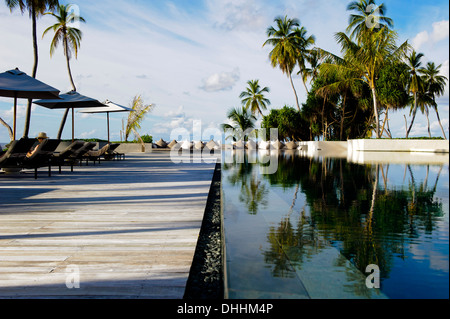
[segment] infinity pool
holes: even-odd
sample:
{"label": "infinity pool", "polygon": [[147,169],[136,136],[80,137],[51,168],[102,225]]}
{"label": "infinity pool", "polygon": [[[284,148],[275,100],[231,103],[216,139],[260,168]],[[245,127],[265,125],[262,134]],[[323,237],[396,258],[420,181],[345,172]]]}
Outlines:
{"label": "infinity pool", "polygon": [[[449,162],[430,164],[415,164],[414,160],[402,163],[385,161],[367,164],[352,163],[345,158],[321,157],[304,157],[297,152],[263,153],[243,151],[230,151],[222,157],[222,188],[226,269],[226,298],[292,298],[299,299],[318,298],[394,298],[401,299],[424,298],[449,298]],[[378,282],[380,287],[369,285]],[[379,280],[375,275],[379,268]]]}

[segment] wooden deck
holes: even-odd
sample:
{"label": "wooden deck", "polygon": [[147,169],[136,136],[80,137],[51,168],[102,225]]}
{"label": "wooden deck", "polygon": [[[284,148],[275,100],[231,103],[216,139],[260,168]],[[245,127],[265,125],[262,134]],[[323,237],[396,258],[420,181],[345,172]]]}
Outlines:
{"label": "wooden deck", "polygon": [[167,152],[128,154],[126,161],[111,161],[89,166],[75,167],[72,174],[66,167],[61,175],[54,169],[53,176],[48,178],[46,169],[41,170],[36,181],[31,171],[15,176],[0,174],[0,298],[165,298],[178,299],[183,297],[184,291],[195,249],[215,164],[211,163],[189,163],[173,164]]}

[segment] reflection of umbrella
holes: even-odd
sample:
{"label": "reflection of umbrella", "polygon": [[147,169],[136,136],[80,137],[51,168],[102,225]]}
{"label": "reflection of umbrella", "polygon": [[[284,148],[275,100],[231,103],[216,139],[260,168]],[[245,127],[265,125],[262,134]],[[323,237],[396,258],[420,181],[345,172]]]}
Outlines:
{"label": "reflection of umbrella", "polygon": [[[45,107],[51,109],[63,109],[72,108],[72,140],[74,140],[74,108],[85,108],[104,107],[106,106],[97,100],[80,94],[74,91],[67,92],[69,93],[59,95],[61,100],[39,100],[34,102],[34,103]],[[61,128],[65,125],[65,119],[61,124]]]}
{"label": "reflection of umbrella", "polygon": [[133,111],[132,109],[119,105],[108,100],[107,100],[103,103],[108,107],[105,107],[91,108],[78,111],[80,113],[106,113],[107,115],[107,124],[108,138],[108,142],[110,142],[110,138],[109,119],[109,113],[114,112],[129,112]]}
{"label": "reflection of umbrella", "polygon": [[60,91],[28,75],[16,68],[15,70],[11,70],[0,74],[0,96],[9,97],[14,98],[14,111],[13,138],[16,139],[16,124],[17,102],[17,98],[34,99],[32,98],[47,99],[59,99],[58,95]]}

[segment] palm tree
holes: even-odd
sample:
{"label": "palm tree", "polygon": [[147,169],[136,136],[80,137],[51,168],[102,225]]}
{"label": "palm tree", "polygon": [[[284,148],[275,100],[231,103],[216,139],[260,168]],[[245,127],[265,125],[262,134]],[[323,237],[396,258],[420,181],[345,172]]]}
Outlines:
{"label": "palm tree", "polygon": [[248,86],[245,91],[243,91],[240,95],[241,100],[242,104],[246,109],[250,109],[252,114],[256,114],[258,111],[262,117],[262,110],[266,110],[268,105],[270,105],[270,100],[264,97],[264,93],[269,93],[270,89],[267,87],[261,88],[259,84],[259,80],[250,80],[247,82]]}
{"label": "palm tree", "polygon": [[302,26],[301,28],[297,28],[294,30],[297,41],[297,62],[300,70],[297,74],[301,75],[306,92],[308,93],[308,90],[306,86],[306,81],[307,73],[306,62],[308,62],[312,50],[309,49],[309,47],[315,44],[315,38],[313,35],[309,36],[306,36],[307,30]]}
{"label": "palm tree", "polygon": [[317,48],[310,50],[309,54],[306,57],[307,62],[308,62],[310,66],[308,69],[307,67],[303,70],[302,75],[304,83],[306,83],[309,78],[312,83],[315,79],[316,79],[319,73],[319,68],[321,64],[322,58],[321,50]]}
{"label": "palm tree", "polygon": [[298,98],[292,79],[292,72],[297,62],[298,56],[298,33],[295,28],[300,26],[300,23],[298,19],[288,19],[286,15],[284,18],[280,17],[276,17],[274,21],[276,23],[276,27],[270,26],[266,31],[268,38],[263,45],[263,47],[268,44],[272,45],[273,48],[269,55],[271,63],[274,68],[278,66],[283,73],[287,74],[295,95],[297,108],[300,110]]}
{"label": "palm tree", "polygon": [[358,0],[350,3],[347,7],[347,11],[354,11],[355,13],[350,15],[349,20],[349,24],[346,31],[351,33],[350,38],[358,40],[360,35],[368,30],[376,28],[378,29],[384,27],[393,28],[393,20],[385,16],[386,8],[385,4],[377,5],[374,0]]}
{"label": "palm tree", "polygon": [[[34,61],[32,73],[31,77],[35,78],[37,73],[38,61],[38,55],[37,32],[37,19],[41,16],[48,10],[53,11],[59,4],[59,0],[25,0],[27,1],[19,0],[5,0],[6,4],[11,11],[17,8],[23,13],[27,10],[32,21],[32,33],[33,43]],[[27,105],[26,116],[24,130],[24,137],[28,136],[30,124],[31,114],[31,98]]]}
{"label": "palm tree", "polygon": [[141,128],[140,124],[141,124],[146,114],[154,108],[154,104],[146,105],[140,95],[136,95],[131,103],[130,107],[133,111],[130,112],[127,121],[124,134],[125,136],[125,141],[127,141],[129,136],[132,131],[136,136],[136,137],[140,138],[139,134],[138,134],[137,130]]}
{"label": "palm tree", "polygon": [[440,69],[442,65],[436,66],[434,62],[427,62],[426,68],[422,68],[417,71],[424,76],[426,90],[431,96],[433,103],[430,104],[434,109],[436,113],[438,121],[442,131],[444,138],[447,139],[445,132],[442,125],[437,107],[437,104],[435,98],[436,96],[440,96],[444,95],[446,82],[448,80],[445,76],[439,75]]}
{"label": "palm tree", "polygon": [[358,43],[353,42],[349,36],[342,32],[336,33],[335,37],[337,41],[341,46],[341,50],[344,55],[343,59],[323,50],[321,51],[334,62],[323,63],[321,69],[325,72],[333,72],[337,69],[339,73],[353,74],[353,78],[349,78],[345,81],[361,81],[367,84],[372,91],[373,108],[376,126],[376,138],[381,137],[379,126],[379,107],[377,101],[376,84],[377,76],[384,65],[398,61],[406,54],[410,47],[407,41],[399,46],[396,45],[397,35],[396,31],[390,30],[386,27],[382,27],[380,30],[376,31],[365,32],[360,34]]}
{"label": "palm tree", "polygon": [[232,124],[223,124],[221,125],[224,132],[231,130],[233,134],[227,137],[232,137],[237,140],[244,140],[247,135],[249,134],[249,130],[254,128],[255,124],[256,118],[246,107],[242,106],[241,108],[234,108],[229,110],[227,117],[231,120]]}
{"label": "palm tree", "polygon": [[406,133],[406,138],[408,138],[414,122],[416,116],[418,104],[418,94],[423,84],[420,75],[418,74],[418,70],[422,64],[420,60],[423,56],[422,52],[417,54],[414,49],[411,54],[407,57],[406,61],[409,69],[410,78],[409,79],[408,91],[413,94],[414,100],[414,106],[412,112],[412,119],[408,129]]}
{"label": "palm tree", "polygon": [[71,84],[74,91],[76,91],[76,88],[73,79],[70,67],[70,60],[73,53],[76,59],[82,38],[82,32],[78,29],[70,26],[70,23],[77,21],[85,22],[85,19],[75,14],[71,9],[71,3],[66,5],[61,5],[57,7],[57,13],[45,13],[51,15],[57,19],[57,23],[47,28],[43,34],[43,38],[49,31],[54,30],[54,36],[50,48],[50,56],[52,57],[59,44],[62,43],[64,51],[64,56],[66,57],[67,67]]}
{"label": "palm tree", "polygon": [[[79,29],[70,26],[70,23],[77,21],[85,22],[84,18],[77,15],[71,11],[71,4],[59,5],[57,8],[57,13],[45,13],[51,15],[56,18],[57,22],[45,30],[42,37],[44,37],[49,31],[54,30],[54,36],[50,48],[50,56],[52,57],[59,44],[62,44],[64,51],[64,55],[66,58],[67,67],[70,81],[72,86],[72,90],[76,92],[76,87],[74,83],[70,67],[70,60],[73,53],[76,59],[80,45],[80,42],[82,38],[82,33]],[[61,138],[62,132],[68,115],[69,109],[66,109],[60,127],[57,137],[59,139]]]}

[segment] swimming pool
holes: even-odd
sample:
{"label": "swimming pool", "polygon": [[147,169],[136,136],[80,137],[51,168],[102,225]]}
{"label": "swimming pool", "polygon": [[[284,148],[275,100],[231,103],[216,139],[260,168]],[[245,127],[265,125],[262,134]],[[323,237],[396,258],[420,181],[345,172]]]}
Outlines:
{"label": "swimming pool", "polygon": [[[449,298],[449,218],[449,163],[418,164],[413,161],[391,162],[388,156],[371,163],[359,164],[342,157],[306,157],[297,152],[266,153],[243,151],[229,151],[222,157],[222,194],[225,244],[225,292],[227,298],[292,298],[296,299],[353,298],[390,298],[399,299],[422,298]],[[264,170],[275,162],[277,170],[269,175]]]}

